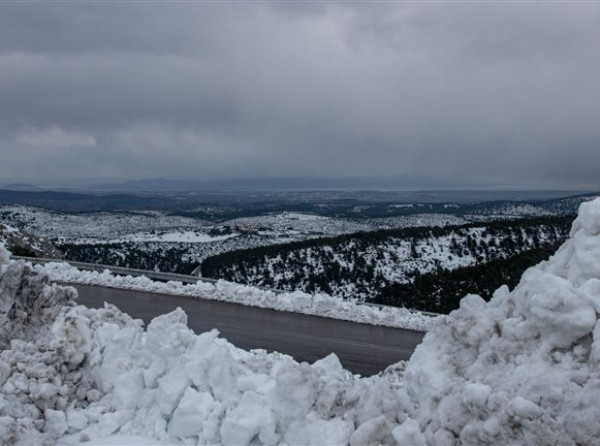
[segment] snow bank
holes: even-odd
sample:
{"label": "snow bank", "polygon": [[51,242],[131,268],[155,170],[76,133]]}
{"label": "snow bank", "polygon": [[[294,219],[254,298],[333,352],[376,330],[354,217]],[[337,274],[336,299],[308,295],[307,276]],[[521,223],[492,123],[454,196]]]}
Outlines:
{"label": "snow bank", "polygon": [[560,444],[600,444],[600,346],[600,206],[600,199],[581,205],[579,216],[573,225],[570,238],[550,260],[526,271],[519,285],[511,292],[505,287],[499,289],[487,305],[479,296],[471,295],[463,299],[460,307],[429,333],[413,355],[405,373],[405,390],[411,402],[410,419],[394,430],[393,435],[400,443],[441,445]]}
{"label": "snow bank", "polygon": [[200,281],[195,284],[184,284],[172,281],[167,283],[154,281],[145,277],[119,276],[113,275],[107,270],[101,273],[93,271],[82,271],[64,262],[57,262],[35,267],[47,272],[54,281],[130,289],[222,301],[283,311],[307,314],[376,325],[388,326],[427,332],[441,317],[434,317],[401,308],[373,306],[361,304],[353,300],[346,300],[324,294],[311,295],[303,292],[277,293],[250,286],[242,285],[220,280],[216,284]]}
{"label": "snow bank", "polygon": [[392,441],[392,431],[405,417],[396,374],[361,379],[344,370],[334,354],[312,364],[298,363],[289,356],[261,351],[245,352],[220,339],[216,330],[196,336],[187,326],[187,317],[181,309],[157,318],[144,330],[141,321],[134,320],[110,304],[99,310],[74,305],[75,290],[48,285],[48,277],[24,262],[2,264],[0,314],[12,327],[4,338],[0,360],[0,444],[72,444],[92,440],[90,444],[117,444],[121,442],[140,444],[216,444],[233,445],[256,444],[363,444],[372,440],[387,443]]}

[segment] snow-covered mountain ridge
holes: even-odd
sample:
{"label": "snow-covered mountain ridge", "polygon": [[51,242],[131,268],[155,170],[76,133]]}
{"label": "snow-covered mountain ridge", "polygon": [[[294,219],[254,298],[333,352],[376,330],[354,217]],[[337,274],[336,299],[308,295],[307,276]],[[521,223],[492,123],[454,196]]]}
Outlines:
{"label": "snow-covered mountain ridge", "polygon": [[382,375],[362,379],[343,370],[333,355],[311,365],[300,364],[285,356],[260,352],[244,352],[217,338],[215,331],[197,336],[186,327],[186,317],[180,310],[156,319],[146,329],[111,306],[97,311],[72,305],[70,291],[49,285],[41,269],[9,261],[6,252],[0,248],[0,315],[3,327],[0,360],[0,438],[7,444],[67,444],[110,437],[120,442],[142,441],[171,444],[297,444],[506,445],[510,444],[567,445],[598,445],[600,402],[600,199],[583,205],[568,240],[550,260],[528,270],[515,290],[499,289],[489,304],[473,294],[464,298],[460,307],[429,332],[405,368],[402,364]]}

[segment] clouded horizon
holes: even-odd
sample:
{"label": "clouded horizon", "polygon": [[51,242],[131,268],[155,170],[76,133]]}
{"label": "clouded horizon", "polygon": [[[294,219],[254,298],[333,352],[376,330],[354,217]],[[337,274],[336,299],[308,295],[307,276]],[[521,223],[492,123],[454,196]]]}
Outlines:
{"label": "clouded horizon", "polygon": [[449,184],[514,185],[552,187],[599,187],[600,143],[600,3],[488,2],[477,3],[301,2],[88,2],[0,3],[0,183],[115,181],[158,177],[202,181],[244,178],[325,177],[373,177],[428,178]]}

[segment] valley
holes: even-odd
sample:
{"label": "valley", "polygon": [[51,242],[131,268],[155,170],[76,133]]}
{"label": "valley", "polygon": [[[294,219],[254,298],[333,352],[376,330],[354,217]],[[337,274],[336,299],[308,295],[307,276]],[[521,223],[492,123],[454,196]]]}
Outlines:
{"label": "valley", "polygon": [[[472,290],[489,297],[496,286],[496,280],[479,281],[477,286],[459,280],[451,293],[447,292],[454,280],[448,276],[493,263],[511,272],[501,276],[511,284],[528,267],[551,254],[566,239],[576,206],[590,198],[589,194],[539,199],[511,195],[495,201],[465,201],[466,197],[477,198],[477,193],[467,193],[459,200],[457,193],[435,194],[413,193],[412,198],[427,198],[421,202],[386,202],[394,193],[293,192],[288,193],[224,192],[220,194],[197,194],[177,192],[146,195],[140,202],[111,195],[96,199],[116,207],[110,211],[66,212],[78,199],[69,194],[52,195],[54,200],[51,209],[6,203],[0,206],[0,221],[7,246],[23,254],[91,263],[182,274],[198,273],[205,277],[281,290],[328,294],[340,298],[446,313],[459,305],[452,295],[461,296]],[[39,192],[29,192],[29,203],[39,199]],[[451,198],[455,201],[432,202],[434,198]],[[224,196],[223,202],[213,202],[209,197]],[[162,203],[170,196],[179,205]],[[145,208],[138,208],[134,203],[147,203]]]}

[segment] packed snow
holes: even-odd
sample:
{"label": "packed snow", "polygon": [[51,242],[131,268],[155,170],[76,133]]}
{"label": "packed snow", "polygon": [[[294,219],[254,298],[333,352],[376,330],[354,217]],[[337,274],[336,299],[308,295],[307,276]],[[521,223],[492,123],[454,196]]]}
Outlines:
{"label": "packed snow", "polygon": [[185,312],[178,310],[155,319],[147,327],[110,305],[98,310],[74,305],[75,290],[52,285],[43,269],[21,262],[9,262],[7,252],[0,247],[0,438],[4,444],[73,444],[91,439],[91,444],[112,444],[132,441],[171,444],[324,444],[479,445],[486,444],[587,445],[600,443],[600,284],[600,200],[582,205],[569,239],[550,260],[528,270],[514,291],[501,287],[488,304],[474,294],[464,298],[461,307],[431,329],[406,366],[399,364],[381,375],[363,379],[344,370],[334,354],[312,364],[298,363],[286,355],[238,350],[213,331],[197,335],[187,328]]}
{"label": "packed snow", "polygon": [[324,294],[310,294],[298,291],[279,293],[250,286],[242,285],[220,280],[215,283],[199,281],[195,284],[184,284],[174,281],[164,282],[154,281],[145,277],[138,277],[114,275],[108,269],[101,273],[94,271],[83,271],[63,262],[54,262],[35,267],[44,270],[53,281],[129,289],[151,292],[187,296],[197,298],[215,300],[283,311],[301,313],[350,321],[422,331],[427,331],[441,318],[402,308],[362,304],[352,300],[344,300]]}

